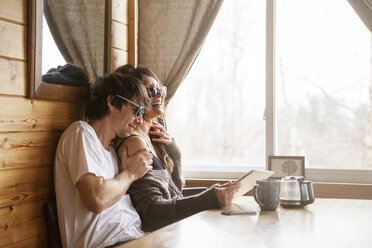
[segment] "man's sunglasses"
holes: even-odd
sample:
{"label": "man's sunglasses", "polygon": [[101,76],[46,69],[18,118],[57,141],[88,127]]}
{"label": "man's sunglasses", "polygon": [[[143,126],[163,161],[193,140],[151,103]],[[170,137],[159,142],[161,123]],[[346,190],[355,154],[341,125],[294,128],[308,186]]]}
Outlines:
{"label": "man's sunglasses", "polygon": [[167,95],[167,88],[166,86],[162,86],[160,87],[148,87],[146,88],[148,92],[149,97],[154,97],[158,96],[159,92],[163,97],[166,97]]}
{"label": "man's sunglasses", "polygon": [[138,108],[136,111],[135,116],[137,118],[141,116],[145,113],[145,111],[144,107],[139,105],[124,97],[119,95],[116,95],[116,97],[120,98],[130,103]]}

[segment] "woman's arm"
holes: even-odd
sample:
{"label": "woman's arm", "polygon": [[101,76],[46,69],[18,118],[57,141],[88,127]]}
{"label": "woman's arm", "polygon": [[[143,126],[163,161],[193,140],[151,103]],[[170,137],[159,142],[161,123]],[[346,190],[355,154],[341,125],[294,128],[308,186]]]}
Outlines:
{"label": "woman's arm", "polygon": [[152,231],[175,222],[204,210],[216,208],[220,208],[215,191],[215,186],[197,195],[186,197],[181,197],[177,196],[169,199],[164,198],[163,194],[157,186],[150,187],[146,186],[142,188],[136,187],[137,190],[131,190],[134,188],[130,188],[129,190],[133,204],[140,216],[142,221],[142,229],[145,231]]}
{"label": "woman's arm", "polygon": [[176,144],[175,140],[173,138],[172,141],[169,145],[165,146],[165,150],[168,155],[173,162],[174,166],[172,173],[172,179],[174,183],[178,188],[181,192],[185,184],[185,180],[182,173],[181,157],[181,153],[179,148]]}
{"label": "woman's arm", "polygon": [[179,192],[171,181],[167,181],[165,176],[158,174],[162,172],[156,171],[157,177],[152,173],[146,175],[142,178],[132,184],[128,192],[131,196],[132,202],[140,216],[142,221],[142,227],[144,231],[151,231],[180,220],[199,212],[209,209],[219,208],[227,206],[231,204],[232,197],[239,187],[239,184],[233,184],[230,182],[220,185],[217,184],[202,192],[196,195],[185,197]]}
{"label": "woman's arm", "polygon": [[[172,223],[199,212],[207,209],[220,208],[220,205],[216,193],[216,185],[199,194],[188,197],[182,197],[182,195],[171,181],[162,176],[155,178],[151,172],[131,185],[128,192],[131,196],[133,204],[140,216],[142,221],[142,227],[144,231],[152,231],[156,229]],[[156,174],[163,173],[156,170]],[[164,171],[165,176],[166,171]]]}

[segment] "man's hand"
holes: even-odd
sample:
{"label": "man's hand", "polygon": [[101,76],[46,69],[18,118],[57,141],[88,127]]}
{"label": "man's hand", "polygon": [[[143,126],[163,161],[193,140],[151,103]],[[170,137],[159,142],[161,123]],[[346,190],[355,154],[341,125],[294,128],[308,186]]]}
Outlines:
{"label": "man's hand", "polygon": [[152,154],[146,149],[141,149],[131,156],[127,156],[127,147],[123,146],[119,150],[121,153],[121,166],[123,171],[114,178],[112,179],[105,179],[102,177],[89,173],[84,174],[79,180],[76,185],[82,200],[87,209],[95,213],[99,213],[110,206],[111,206],[123,197],[126,193],[133,181],[137,180],[148,172],[152,167]]}
{"label": "man's hand", "polygon": [[232,182],[230,181],[226,183],[218,186],[217,185],[216,190],[217,198],[221,207],[231,206],[233,196],[235,192],[237,192],[240,186],[239,184],[232,184]]}
{"label": "man's hand", "polygon": [[134,154],[132,156],[128,156],[128,154],[127,147],[123,145],[119,150],[118,153],[120,154],[121,162],[121,169],[126,172],[130,175],[132,176],[134,181],[140,178],[145,175],[148,171],[152,169],[151,165],[153,162],[152,158],[153,156],[148,149],[143,149],[139,150]]}

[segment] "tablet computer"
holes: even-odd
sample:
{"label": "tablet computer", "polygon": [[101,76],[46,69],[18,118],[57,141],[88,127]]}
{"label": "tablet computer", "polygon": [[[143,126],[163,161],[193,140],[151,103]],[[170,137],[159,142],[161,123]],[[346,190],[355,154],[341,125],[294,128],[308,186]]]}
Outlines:
{"label": "tablet computer", "polygon": [[242,196],[248,192],[253,188],[256,183],[256,180],[261,179],[266,179],[273,175],[275,171],[259,170],[251,170],[246,174],[241,177],[236,181],[233,184],[240,183],[240,187],[238,191],[234,194],[233,199],[233,201]]}

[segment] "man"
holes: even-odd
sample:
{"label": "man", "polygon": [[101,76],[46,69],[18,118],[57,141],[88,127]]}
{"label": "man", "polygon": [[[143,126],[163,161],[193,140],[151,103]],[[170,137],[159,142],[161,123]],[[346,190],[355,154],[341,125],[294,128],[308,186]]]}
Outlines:
{"label": "man", "polygon": [[57,148],[55,162],[55,186],[59,224],[63,247],[103,247],[142,236],[141,223],[139,216],[133,207],[130,198],[126,193],[131,183],[146,174],[151,168],[152,156],[149,150],[144,149],[130,157],[126,156],[122,162],[118,160],[115,150],[110,144],[115,135],[121,138],[127,137],[136,128],[137,124],[141,123],[144,110],[149,104],[146,88],[134,77],[113,73],[97,81],[92,90],[91,97],[86,109],[86,115],[88,122],[78,121],[71,124],[65,131],[61,137]]}

